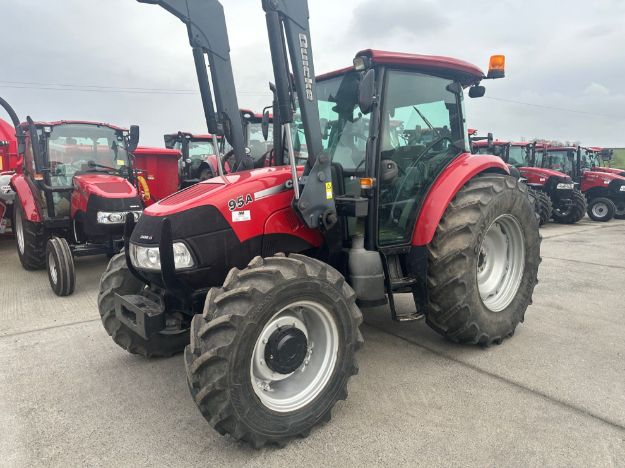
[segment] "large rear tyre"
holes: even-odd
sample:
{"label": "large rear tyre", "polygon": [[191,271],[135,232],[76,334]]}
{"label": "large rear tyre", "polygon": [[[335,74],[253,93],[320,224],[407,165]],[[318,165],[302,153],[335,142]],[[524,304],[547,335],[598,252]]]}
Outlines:
{"label": "large rear tyre", "polygon": [[258,448],[268,443],[283,445],[294,437],[307,435],[313,426],[330,419],[332,409],[336,402],[347,397],[347,381],[358,371],[354,355],[363,342],[359,329],[363,317],[355,302],[355,293],[336,270],[320,261],[297,254],[278,255],[264,259],[256,256],[244,270],[232,269],[221,288],[212,288],[207,296],[203,314],[194,316],[191,327],[191,343],[185,350],[185,363],[190,391],[204,418],[222,435],[227,433]]}
{"label": "large rear tyre", "polygon": [[46,265],[50,286],[55,294],[62,297],[71,295],[74,291],[75,287],[75,272],[73,256],[66,239],[57,237],[51,237],[46,244]]}
{"label": "large rear tyre", "polygon": [[571,200],[571,204],[564,207],[554,207],[552,217],[555,222],[562,224],[571,224],[579,222],[585,216],[587,209],[587,201],[585,195],[576,189],[572,191]]}
{"label": "large rear tyre", "polygon": [[100,289],[98,297],[98,307],[104,327],[115,343],[128,352],[146,357],[168,357],[183,351],[189,340],[189,330],[184,325],[184,318],[171,318],[171,327],[153,335],[147,340],[137,334],[118,319],[115,314],[115,304],[114,299],[115,293],[122,295],[140,294],[146,289],[146,285],[136,278],[127,268],[124,251],[112,257],[100,281]]}
{"label": "large rear tyre", "polygon": [[46,244],[47,238],[43,226],[39,223],[37,223],[27,220],[18,196],[16,196],[14,201],[13,220],[13,228],[15,233],[17,250],[19,259],[24,269],[29,270],[40,270],[46,267]]}
{"label": "large rear tyre", "polygon": [[540,260],[540,236],[536,217],[527,194],[527,187],[510,176],[488,175],[473,178],[460,190],[448,207],[429,246],[429,268],[428,272],[429,302],[426,312],[426,323],[436,331],[452,341],[488,346],[512,335],[519,322],[523,321],[526,309],[531,303],[533,290],[537,282],[537,273]]}
{"label": "large rear tyre", "polygon": [[534,198],[534,208],[539,220],[539,225],[541,226],[547,223],[551,219],[553,210],[553,204],[550,197],[544,192],[540,190],[532,189],[528,187],[529,195]]}
{"label": "large rear tyre", "polygon": [[590,218],[594,221],[599,222],[607,222],[614,218],[616,210],[616,207],[614,203],[611,199],[602,197],[598,197],[590,200],[588,204],[587,213]]}

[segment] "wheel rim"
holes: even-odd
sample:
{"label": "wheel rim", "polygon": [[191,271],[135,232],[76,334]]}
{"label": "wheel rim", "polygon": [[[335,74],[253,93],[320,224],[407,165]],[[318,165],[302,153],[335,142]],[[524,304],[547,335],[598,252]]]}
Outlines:
{"label": "wheel rim", "polygon": [[518,221],[511,215],[505,214],[500,216],[493,222],[484,235],[480,248],[477,266],[477,279],[479,292],[484,305],[493,312],[500,312],[508,306],[517,294],[523,275],[525,263],[525,245],[523,232]]}
{"label": "wheel rim", "polygon": [[[332,315],[326,307],[310,301],[297,301],[283,308],[270,319],[261,332],[255,344],[252,356],[250,370],[251,383],[255,393],[265,407],[278,412],[288,412],[295,411],[307,405],[319,395],[328,384],[336,366],[339,346],[339,332]],[[289,335],[291,342],[300,346],[305,345],[303,354],[295,357],[303,358],[301,364],[297,365],[299,361],[288,360],[284,369],[276,370],[279,366],[275,361],[272,365],[268,358],[279,358],[270,354],[277,349],[271,345],[275,343],[276,335]],[[290,357],[298,353],[290,353]],[[289,366],[297,368],[292,370]]]}
{"label": "wheel rim", "polygon": [[593,215],[598,218],[603,218],[607,216],[609,210],[607,204],[606,204],[602,202],[598,202],[593,205],[592,210]]}
{"label": "wheel rim", "polygon": [[21,211],[19,207],[15,207],[15,214],[16,220],[15,224],[16,238],[19,251],[23,256],[24,253],[24,236],[22,218]]}
{"label": "wheel rim", "polygon": [[51,251],[48,255],[48,267],[50,275],[51,280],[55,285],[57,282],[58,275],[57,266],[53,255]]}

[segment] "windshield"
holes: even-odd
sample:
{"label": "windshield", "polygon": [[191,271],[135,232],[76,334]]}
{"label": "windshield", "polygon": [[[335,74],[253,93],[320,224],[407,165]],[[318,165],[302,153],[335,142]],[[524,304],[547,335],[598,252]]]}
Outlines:
{"label": "windshield", "polygon": [[481,146],[476,149],[476,154],[493,155],[503,158],[505,154],[506,147],[501,145],[494,145],[490,147],[486,146]]}
{"label": "windshield", "polygon": [[256,161],[273,148],[272,132],[269,132],[267,140],[265,140],[262,131],[262,122],[251,122],[247,124],[247,134],[248,148],[250,149],[252,158]]}
{"label": "windshield", "polygon": [[[340,164],[344,170],[364,169],[365,146],[369,131],[369,117],[361,114],[358,109],[358,89],[359,75],[356,71],[334,78],[317,82],[317,95],[322,137],[323,150],[335,164]],[[301,164],[305,162],[308,156],[304,131],[300,114],[296,112],[292,128],[292,137],[296,163]]]}
{"label": "windshield", "polygon": [[542,167],[552,169],[566,174],[571,176],[573,175],[574,161],[574,152],[563,150],[561,151],[548,151],[542,158]]}
{"label": "windshield", "polygon": [[528,165],[527,160],[527,147],[523,146],[510,146],[509,151],[508,163],[516,167],[523,167]]}
{"label": "windshield", "polygon": [[50,172],[50,181],[53,186],[66,186],[71,185],[71,179],[76,172],[118,170],[125,166],[129,166],[128,154],[125,149],[124,138],[121,131],[108,127],[89,124],[64,124],[52,126],[47,139],[47,147]]}
{"label": "windshield", "polygon": [[591,169],[594,167],[600,167],[601,165],[597,153],[593,151],[585,151],[582,156],[581,161],[581,165],[583,169]]}
{"label": "windshield", "polygon": [[[188,149],[189,153],[185,157],[195,160],[204,160],[208,156],[214,154],[213,146],[211,141],[188,141]],[[175,144],[174,148],[182,152],[183,149],[182,142],[178,140]]]}

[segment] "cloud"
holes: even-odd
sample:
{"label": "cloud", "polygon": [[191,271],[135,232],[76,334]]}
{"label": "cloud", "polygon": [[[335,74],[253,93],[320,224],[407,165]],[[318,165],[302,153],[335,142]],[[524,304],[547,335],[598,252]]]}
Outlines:
{"label": "cloud", "polygon": [[354,8],[350,32],[370,39],[377,39],[399,34],[415,37],[425,34],[443,31],[449,24],[449,20],[444,14],[439,4],[427,1],[419,0],[408,1],[404,0],[389,0],[382,2],[375,0],[367,0]]}

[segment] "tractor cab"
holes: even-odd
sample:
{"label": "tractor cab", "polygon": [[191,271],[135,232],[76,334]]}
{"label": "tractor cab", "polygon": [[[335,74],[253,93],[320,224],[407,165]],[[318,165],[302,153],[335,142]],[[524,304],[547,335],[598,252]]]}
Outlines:
{"label": "tractor cab", "polygon": [[613,157],[613,151],[612,149],[597,147],[581,147],[581,162],[582,170],[589,170],[601,172],[605,172],[625,176],[625,172],[621,169],[609,167],[608,165]]}
{"label": "tractor cab", "polygon": [[250,156],[253,158],[255,168],[266,167],[270,164],[273,147],[273,137],[272,132],[269,132],[269,128],[273,122],[272,114],[269,111],[270,108],[265,108],[263,113],[259,114],[247,109],[242,109],[241,113],[244,129],[245,143],[250,152]]}
{"label": "tractor cab", "polygon": [[[227,150],[227,144],[222,137],[209,134],[195,134],[178,131],[180,132],[164,135],[165,148],[178,150],[182,155],[179,161],[178,169],[179,185],[181,189],[216,176],[222,174],[218,157],[215,155],[219,153],[224,154]],[[223,169],[226,173],[230,171],[230,166],[225,160]]]}

